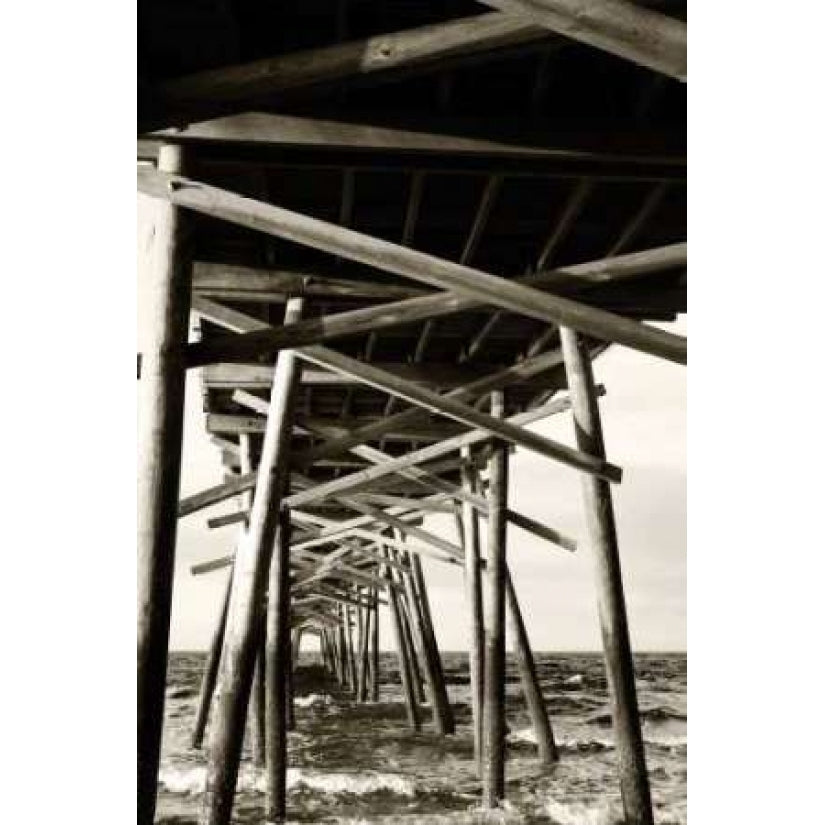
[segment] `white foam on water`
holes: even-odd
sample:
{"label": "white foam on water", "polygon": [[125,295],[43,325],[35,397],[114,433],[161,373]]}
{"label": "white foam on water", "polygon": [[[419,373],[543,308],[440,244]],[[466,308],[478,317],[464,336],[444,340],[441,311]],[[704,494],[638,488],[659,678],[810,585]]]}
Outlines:
{"label": "white foam on water", "polygon": [[558,825],[623,825],[623,813],[618,806],[607,803],[594,805],[578,802],[563,803],[551,798],[545,803],[544,812]]}
{"label": "white foam on water", "polygon": [[563,684],[569,686],[581,686],[584,682],[584,678],[582,674],[576,674],[564,679]]}
{"label": "white foam on water", "polygon": [[312,707],[318,705],[327,705],[331,704],[331,698],[327,695],[323,695],[312,693],[305,696],[294,696],[293,701],[294,705],[298,707]]}
{"label": "white foam on water", "polygon": [[[571,738],[563,738],[557,741],[557,745],[573,750],[584,749],[595,746],[606,748],[614,748],[615,744],[613,740],[607,737],[592,736],[583,739]],[[644,736],[644,743],[670,748],[687,747],[687,735],[657,735],[649,734]],[[507,737],[507,742],[514,743],[537,744],[536,734],[532,728],[524,728],[511,732]]]}
{"label": "white foam on water", "polygon": [[[287,773],[287,791],[303,788],[325,794],[350,794],[360,796],[386,790],[399,796],[412,797],[416,794],[416,785],[411,779],[397,774],[364,772],[356,773],[311,771],[298,768],[288,768]],[[163,788],[171,793],[192,794],[204,793],[206,777],[206,766],[164,767],[160,770],[159,782]],[[238,777],[237,790],[265,793],[266,779],[262,772],[243,767]]]}

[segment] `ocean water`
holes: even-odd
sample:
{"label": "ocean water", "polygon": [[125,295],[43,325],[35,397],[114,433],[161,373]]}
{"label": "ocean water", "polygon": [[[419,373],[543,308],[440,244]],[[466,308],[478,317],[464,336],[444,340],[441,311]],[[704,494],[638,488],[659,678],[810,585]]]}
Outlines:
{"label": "ocean water", "polygon": [[[473,761],[467,654],[446,652],[443,657],[449,695],[456,715],[457,734],[442,738],[433,731],[428,707],[422,732],[415,734],[407,726],[396,659],[393,653],[381,653],[381,702],[358,705],[331,683],[318,679],[318,655],[303,653],[296,674],[296,730],[289,733],[288,818],[290,822],[349,823],[417,823],[455,825],[492,822],[561,825],[620,825],[622,815],[603,661],[598,654],[536,653],[536,664],[561,759],[551,768],[540,768],[514,659],[508,655],[506,695],[509,733],[506,769],[506,806],[498,812],[485,814],[479,808],[479,784]],[[656,825],[686,824],[687,735],[686,662],[685,654],[639,654],[634,658]],[[205,654],[174,653],[170,660],[157,821],[163,825],[189,825],[196,822],[205,778],[205,751],[193,751],[189,745]],[[263,778],[250,761],[247,734],[235,806],[235,823],[263,825]]]}

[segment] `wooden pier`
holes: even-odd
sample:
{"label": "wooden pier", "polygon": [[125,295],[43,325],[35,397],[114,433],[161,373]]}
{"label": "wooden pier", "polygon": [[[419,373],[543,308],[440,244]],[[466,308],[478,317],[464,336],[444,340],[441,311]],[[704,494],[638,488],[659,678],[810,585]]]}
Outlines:
{"label": "wooden pier", "polygon": [[[266,776],[266,821],[287,817],[286,775],[292,668],[304,631],[318,635],[324,667],[358,702],[379,701],[378,625],[392,629],[410,727],[452,737],[455,727],[421,557],[463,570],[470,669],[475,757],[485,806],[494,809],[505,797],[504,649],[509,627],[542,765],[559,759],[508,560],[519,550],[508,538],[516,527],[542,539],[552,553],[591,548],[626,823],[653,823],[611,491],[623,478],[602,435],[597,386],[590,363],[611,344],[685,365],[687,340],[657,326],[686,312],[685,3],[665,1],[504,0],[386,3],[379,0],[315,0],[293,3],[143,0],[139,4],[138,190],[160,201],[153,238],[147,344],[138,357],[142,429],[139,436],[138,823],[154,823],[163,717],[177,521],[226,500],[237,501],[237,512],[209,519],[226,537],[226,553],[192,568],[195,576],[232,566],[225,597],[214,605],[215,632],[205,669],[192,747],[205,747],[208,766],[201,825],[229,825],[247,721],[254,718],[255,755]],[[563,464],[586,515],[587,536],[565,536],[554,525],[552,502],[540,521],[527,516],[508,493],[508,460],[514,448]],[[179,492],[185,371],[201,369],[205,424],[226,470],[223,483],[182,499]],[[577,439],[568,445],[540,435],[527,426],[553,414],[572,418]],[[456,534],[448,538],[425,529],[432,512],[455,517]],[[197,320],[198,338],[186,339],[190,313]]]}

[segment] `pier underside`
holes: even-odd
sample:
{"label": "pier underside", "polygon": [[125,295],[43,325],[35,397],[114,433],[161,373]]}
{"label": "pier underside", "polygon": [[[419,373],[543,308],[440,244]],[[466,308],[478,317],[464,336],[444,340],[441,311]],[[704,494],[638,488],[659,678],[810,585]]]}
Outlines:
{"label": "pier underside", "polygon": [[[314,0],[298,3],[142,0],[139,10],[138,189],[159,202],[151,270],[150,335],[137,363],[143,406],[139,487],[139,824],[154,822],[177,520],[231,498],[238,512],[210,518],[209,527],[227,534],[226,554],[193,567],[195,576],[233,567],[203,678],[193,744],[209,754],[201,824],[226,825],[232,815],[246,723],[255,737],[254,758],[265,779],[267,822],[289,817],[286,794],[294,708],[292,665],[305,634],[318,636],[322,651],[315,677],[350,699],[352,712],[368,726],[386,680],[377,648],[379,622],[391,627],[397,655],[392,671],[411,737],[423,729],[453,737],[457,721],[435,633],[420,556],[463,569],[471,681],[467,797],[494,809],[514,794],[504,730],[504,633],[514,640],[515,666],[542,771],[561,759],[536,673],[536,664],[506,562],[508,529],[523,528],[563,553],[590,542],[626,822],[653,822],[641,734],[610,489],[622,479],[602,439],[598,397],[590,363],[611,344],[684,365],[687,340],[660,327],[686,311],[685,3],[589,3],[572,0],[387,3],[370,0]],[[565,536],[554,527],[551,501],[540,522],[523,514],[506,493],[510,450],[530,450],[568,467],[573,496],[583,487],[588,535]],[[225,468],[224,483],[180,500],[178,491],[185,372],[200,367],[204,423]],[[526,427],[553,414],[575,417],[576,444],[560,444]],[[426,530],[423,519],[434,512],[455,515],[456,531],[449,539]],[[323,724],[322,715],[297,712],[297,724]],[[189,315],[196,320],[197,339],[186,340]],[[486,558],[480,555],[479,531],[488,531]]]}

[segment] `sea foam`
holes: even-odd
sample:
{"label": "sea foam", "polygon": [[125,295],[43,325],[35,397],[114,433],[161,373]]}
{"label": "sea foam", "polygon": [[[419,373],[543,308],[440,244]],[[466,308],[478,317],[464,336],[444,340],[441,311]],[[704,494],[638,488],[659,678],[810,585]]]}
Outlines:
{"label": "sea foam", "polygon": [[[329,795],[347,794],[361,796],[384,791],[406,797],[413,797],[416,792],[415,782],[401,775],[379,772],[365,772],[353,773],[313,771],[290,767],[287,771],[287,791],[305,789]],[[161,768],[159,781],[163,788],[171,793],[198,794],[205,790],[206,766],[170,767]],[[239,791],[265,792],[266,777],[260,772],[245,768],[239,774],[237,787]]]}

